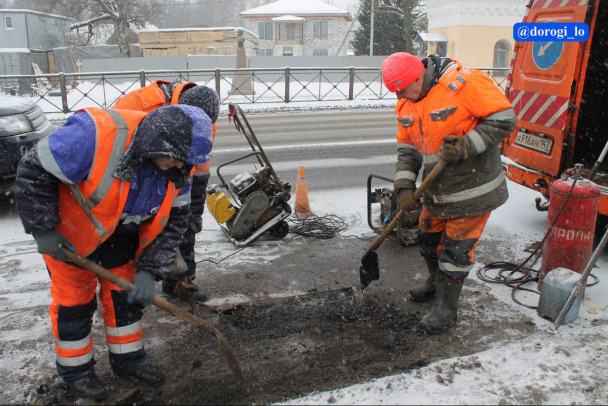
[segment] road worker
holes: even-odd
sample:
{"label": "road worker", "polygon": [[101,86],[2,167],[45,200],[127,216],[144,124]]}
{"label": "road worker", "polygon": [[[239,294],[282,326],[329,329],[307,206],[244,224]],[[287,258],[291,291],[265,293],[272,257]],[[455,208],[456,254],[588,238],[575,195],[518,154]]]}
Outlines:
{"label": "road worker", "polygon": [[[162,385],[165,377],[161,370],[148,362],[142,339],[142,309],[155,299],[155,282],[164,279],[170,272],[176,256],[177,248],[188,225],[192,166],[205,162],[212,144],[210,119],[201,109],[193,106],[175,105],[160,108],[150,113],[127,110],[84,109],[71,116],[66,123],[42,140],[23,157],[19,164],[15,186],[16,206],[27,234],[32,234],[40,252],[44,257],[51,279],[51,297],[50,316],[55,343],[57,372],[79,397],[102,400],[109,394],[94,372],[95,362],[91,332],[92,317],[97,307],[96,290],[98,281],[111,368],[116,376],[133,378],[153,387]],[[63,248],[70,249],[133,283],[135,287],[131,293],[65,260]]]}
{"label": "road worker", "polygon": [[417,240],[428,269],[429,277],[421,284],[410,289],[411,300],[423,301],[435,298],[432,310],[421,319],[420,328],[426,333],[435,334],[456,322],[458,304],[464,282],[475,262],[473,254],[491,212],[508,199],[507,185],[502,170],[499,143],[513,131],[515,124],[514,110],[501,90],[496,87],[492,80],[479,71],[463,68],[458,61],[433,55],[421,60],[410,53],[398,52],[389,56],[382,64],[382,74],[386,87],[397,96],[395,112],[398,117],[398,153],[394,185],[400,203],[407,211],[419,208],[419,202],[412,199],[421,166],[427,175],[442,157],[448,164],[435,180],[427,187],[422,197],[423,206],[419,219]]}
{"label": "road worker", "polygon": [[[195,235],[202,231],[202,219],[206,197],[207,184],[210,177],[210,163],[208,159],[205,163],[195,166],[194,170],[191,194],[191,213],[188,224],[188,228],[179,247],[179,253],[171,276],[163,280],[162,285],[163,292],[170,295],[177,295],[184,298],[191,297],[198,301],[205,301],[207,297],[204,291],[193,283],[196,273],[195,244]],[[164,105],[177,104],[183,104],[196,106],[202,109],[212,121],[212,139],[215,140],[216,124],[219,113],[220,102],[217,93],[213,89],[203,85],[199,86],[192,82],[176,84],[161,80],[156,80],[146,87],[138,89],[123,96],[117,100],[113,108],[143,111],[151,111]]]}

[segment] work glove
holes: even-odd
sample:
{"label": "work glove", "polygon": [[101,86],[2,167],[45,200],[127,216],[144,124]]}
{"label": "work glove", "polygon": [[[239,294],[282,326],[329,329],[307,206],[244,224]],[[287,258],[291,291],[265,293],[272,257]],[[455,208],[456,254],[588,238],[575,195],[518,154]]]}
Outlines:
{"label": "work glove", "polygon": [[442,159],[449,163],[459,162],[460,161],[468,158],[468,155],[465,143],[463,138],[455,135],[450,135],[443,138],[444,143],[440,145],[440,154]]}
{"label": "work glove", "polygon": [[188,226],[188,231],[194,234],[198,233],[202,231],[202,217],[193,217],[189,219]]}
{"label": "work glove", "polygon": [[415,189],[407,188],[405,189],[400,189],[398,192],[398,202],[402,209],[409,212],[416,210],[420,207],[420,203],[418,199],[414,199],[414,195]]}
{"label": "work glove", "polygon": [[63,249],[64,248],[74,252],[76,251],[72,243],[64,235],[53,229],[48,231],[37,234],[32,234],[35,240],[38,248],[38,252],[50,256],[56,260],[65,261],[66,259]]}
{"label": "work glove", "polygon": [[153,302],[156,294],[155,283],[155,275],[145,271],[139,271],[131,281],[135,286],[128,296],[128,303],[138,302],[140,304],[144,307]]}

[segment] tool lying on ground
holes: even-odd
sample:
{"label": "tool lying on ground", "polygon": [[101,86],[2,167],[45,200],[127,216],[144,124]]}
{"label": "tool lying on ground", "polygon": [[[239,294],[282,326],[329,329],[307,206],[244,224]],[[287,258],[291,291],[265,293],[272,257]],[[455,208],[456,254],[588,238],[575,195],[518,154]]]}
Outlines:
{"label": "tool lying on ground", "polygon": [[571,307],[585,285],[588,277],[597,260],[604,250],[608,241],[608,225],[600,242],[593,253],[582,274],[569,296],[564,306],[558,315],[554,323],[554,326],[556,330],[560,327]]}
{"label": "tool lying on ground", "polygon": [[[207,196],[206,200],[209,211],[219,224],[222,230],[237,247],[244,247],[268,231],[277,238],[284,238],[289,232],[289,226],[285,220],[291,213],[293,208],[289,205],[291,185],[280,180],[269,161],[251,127],[240,107],[234,104],[229,104],[229,118],[234,119],[236,129],[243,133],[252,150],[252,152],[217,166],[217,175],[221,183],[210,185],[207,189]],[[225,181],[220,171],[229,165],[254,156],[262,167],[252,174],[245,172],[236,175],[229,183]]]}
{"label": "tool lying on ground", "polygon": [[[393,218],[396,216],[400,209],[397,193],[391,187],[377,188],[372,191],[372,183],[375,178],[393,184],[394,179],[374,174],[369,174],[367,181],[367,218],[369,227],[378,234],[382,233]],[[401,218],[387,238],[407,246],[416,244],[414,234],[410,229],[418,224],[418,220],[421,209],[404,212]],[[372,212],[374,204],[380,204],[379,223],[373,220]]]}
{"label": "tool lying on ground", "polygon": [[[233,372],[239,381],[243,384],[244,380],[241,368],[235,355],[227,342],[220,332],[211,324],[206,320],[199,318],[172,304],[161,298],[157,295],[154,300],[153,304],[160,308],[198,328],[208,331],[215,335],[218,341],[219,351],[226,359]],[[130,282],[95,263],[71,251],[64,248],[63,250],[68,261],[92,272],[96,275],[124,289],[130,293],[133,289],[134,285]]]}
{"label": "tool lying on ground", "polygon": [[[363,290],[374,280],[379,280],[379,271],[378,256],[375,251],[388,236],[392,231],[406,211],[401,209],[380,235],[368,249],[362,258],[359,272],[360,276],[361,288]],[[419,199],[426,188],[438,175],[443,169],[448,162],[440,158],[438,162],[425,179],[421,183],[419,187],[415,191],[412,198],[414,200]],[[406,200],[402,205],[408,202]]]}

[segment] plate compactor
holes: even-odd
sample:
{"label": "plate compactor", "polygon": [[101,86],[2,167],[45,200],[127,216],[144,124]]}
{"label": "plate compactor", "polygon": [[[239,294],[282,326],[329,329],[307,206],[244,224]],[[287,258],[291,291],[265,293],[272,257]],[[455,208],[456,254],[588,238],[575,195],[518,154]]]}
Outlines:
{"label": "plate compactor", "polygon": [[[243,112],[239,106],[234,104],[229,104],[229,120],[234,119],[236,129],[244,135],[251,148],[252,152],[222,164],[218,166],[216,172],[221,183],[210,185],[207,189],[206,203],[209,211],[219,224],[222,230],[237,248],[246,246],[267,232],[278,238],[284,238],[289,233],[289,226],[285,220],[293,212],[289,204],[291,185],[280,180],[269,161]],[[230,165],[254,156],[261,168],[252,173],[244,172],[237,175],[228,183],[221,174],[222,169]]]}
{"label": "plate compactor", "polygon": [[[397,214],[400,209],[398,202],[398,198],[392,187],[375,188],[372,192],[372,184],[374,179],[378,179],[393,184],[394,180],[380,175],[370,174],[367,180],[367,218],[369,227],[380,235],[386,227]],[[399,221],[397,225],[392,232],[387,238],[407,246],[416,244],[414,232],[417,225],[421,210],[421,208],[410,212],[406,212]],[[374,218],[374,208],[379,212],[378,217]],[[374,207],[379,204],[379,209]]]}

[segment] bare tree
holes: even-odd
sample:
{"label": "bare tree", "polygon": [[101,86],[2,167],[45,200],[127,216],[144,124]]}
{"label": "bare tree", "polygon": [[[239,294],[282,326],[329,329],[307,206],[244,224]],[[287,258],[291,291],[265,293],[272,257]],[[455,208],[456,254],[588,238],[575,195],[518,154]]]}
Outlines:
{"label": "bare tree", "polygon": [[76,30],[82,28],[86,28],[90,37],[94,32],[93,27],[102,24],[112,23],[122,57],[130,57],[130,27],[142,27],[146,21],[152,21],[162,19],[165,14],[165,9],[162,5],[161,0],[28,0],[31,8],[39,11],[67,16],[78,22],[71,25],[70,30]]}

